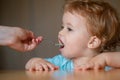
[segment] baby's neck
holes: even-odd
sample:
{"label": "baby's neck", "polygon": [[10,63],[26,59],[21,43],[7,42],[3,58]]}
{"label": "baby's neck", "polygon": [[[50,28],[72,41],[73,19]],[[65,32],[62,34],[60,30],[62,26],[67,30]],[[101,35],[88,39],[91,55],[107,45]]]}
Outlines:
{"label": "baby's neck", "polygon": [[75,66],[79,66],[84,64],[88,62],[92,57],[83,57],[79,58],[73,60]]}
{"label": "baby's neck", "polygon": [[91,59],[95,56],[99,54],[97,53],[89,53],[89,54],[76,58],[72,59],[74,63],[75,66],[79,66],[84,64],[90,61],[90,59]]}

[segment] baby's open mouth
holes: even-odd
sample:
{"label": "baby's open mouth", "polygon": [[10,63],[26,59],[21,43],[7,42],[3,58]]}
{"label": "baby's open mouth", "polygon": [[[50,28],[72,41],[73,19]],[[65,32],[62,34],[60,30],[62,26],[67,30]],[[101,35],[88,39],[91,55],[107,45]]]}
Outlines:
{"label": "baby's open mouth", "polygon": [[59,38],[59,43],[55,44],[55,46],[58,46],[60,48],[64,48],[64,44]]}

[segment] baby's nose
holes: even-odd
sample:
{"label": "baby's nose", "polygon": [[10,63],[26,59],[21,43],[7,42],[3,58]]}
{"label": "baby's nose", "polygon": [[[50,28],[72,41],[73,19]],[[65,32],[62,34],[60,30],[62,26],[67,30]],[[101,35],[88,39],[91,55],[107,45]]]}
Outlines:
{"label": "baby's nose", "polygon": [[66,31],[62,30],[58,32],[60,33],[57,35],[62,36],[66,33],[64,32]]}

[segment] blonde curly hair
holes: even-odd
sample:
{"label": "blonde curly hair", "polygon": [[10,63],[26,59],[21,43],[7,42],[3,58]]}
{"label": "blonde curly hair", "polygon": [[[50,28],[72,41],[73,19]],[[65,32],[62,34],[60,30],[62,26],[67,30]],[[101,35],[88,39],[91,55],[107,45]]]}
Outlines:
{"label": "blonde curly hair", "polygon": [[64,7],[64,12],[69,12],[73,14],[76,13],[79,15],[81,15],[86,18],[88,24],[87,25],[88,33],[89,31],[91,35],[96,36],[100,39],[101,39],[102,43],[101,45],[101,49],[102,53],[104,51],[111,51],[116,50],[114,49],[118,46],[120,46],[120,23],[117,12],[116,11],[109,3],[102,1],[85,0],[66,0],[66,3]]}

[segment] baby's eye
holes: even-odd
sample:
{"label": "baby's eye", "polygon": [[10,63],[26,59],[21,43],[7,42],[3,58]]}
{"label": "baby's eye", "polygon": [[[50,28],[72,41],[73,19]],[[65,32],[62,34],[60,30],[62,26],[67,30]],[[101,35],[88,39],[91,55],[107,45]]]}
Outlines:
{"label": "baby's eye", "polygon": [[72,29],[70,28],[66,28],[69,30],[67,31],[72,31]]}

